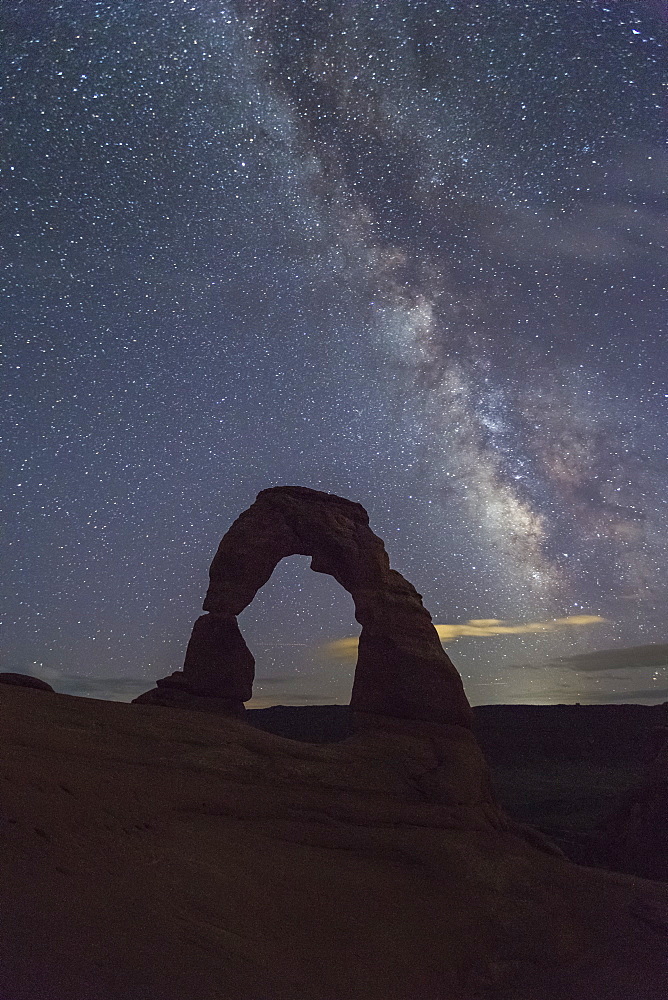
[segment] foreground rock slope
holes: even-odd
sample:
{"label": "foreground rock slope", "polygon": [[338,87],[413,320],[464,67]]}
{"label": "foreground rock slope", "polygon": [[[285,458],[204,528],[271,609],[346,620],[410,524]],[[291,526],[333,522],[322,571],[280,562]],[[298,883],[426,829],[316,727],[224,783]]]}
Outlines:
{"label": "foreground rock slope", "polygon": [[[2,877],[0,883],[0,996],[18,1000],[137,1000],[181,1000],[188,996],[242,1000],[443,1000],[494,997],[506,1000],[621,1000],[665,997],[668,886],[575,865],[533,846],[506,826],[477,783],[484,771],[472,769],[470,751],[444,759],[431,727],[401,722],[359,732],[337,744],[308,745],[252,729],[244,722],[216,714],[161,707],[122,705],[9,686],[0,688]],[[449,801],[434,802],[434,786],[450,789]]]}

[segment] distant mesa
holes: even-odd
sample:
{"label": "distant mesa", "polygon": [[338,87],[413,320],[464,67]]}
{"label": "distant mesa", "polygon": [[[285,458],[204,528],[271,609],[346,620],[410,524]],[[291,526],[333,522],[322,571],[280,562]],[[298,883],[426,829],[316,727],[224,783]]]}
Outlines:
{"label": "distant mesa", "polygon": [[55,693],[51,685],[44,681],[34,676],[11,672],[0,672],[0,684],[25,687],[48,691]]}
{"label": "distant mesa", "polygon": [[207,613],[196,620],[187,649],[183,670],[157,681],[157,687],[135,699],[135,703],[201,708],[241,716],[245,713],[244,703],[251,698],[255,663],[236,622],[282,559],[293,555],[311,556],[311,570],[331,575],[353,597],[356,618],[362,627],[350,707],[362,718],[367,715],[471,728],[472,715],[459,674],[444,650],[430,616],[415,588],[398,572],[391,569],[383,541],[370,529],[367,511],[359,504],[335,495],[291,485],[263,490],[224,535],[210,568],[210,582],[203,608]]}

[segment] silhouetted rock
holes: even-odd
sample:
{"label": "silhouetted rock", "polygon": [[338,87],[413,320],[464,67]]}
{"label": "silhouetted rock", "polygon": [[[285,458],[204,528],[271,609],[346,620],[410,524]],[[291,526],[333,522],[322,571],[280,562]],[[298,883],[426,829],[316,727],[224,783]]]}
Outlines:
{"label": "silhouetted rock", "polygon": [[[211,695],[202,696],[193,694],[188,690],[183,688],[177,683],[172,686],[165,683],[170,677],[157,682],[160,686],[150,690],[144,693],[133,700],[133,704],[156,705],[181,708],[198,711],[215,712],[223,715],[241,718],[245,718],[246,712],[244,704],[235,699],[221,698]],[[178,676],[183,677],[182,672],[176,672]]]}
{"label": "silhouetted rock", "polygon": [[652,879],[668,880],[668,731],[664,730],[666,741],[651,764],[643,781],[624,796],[619,807],[605,823],[598,843],[609,864],[617,869]]}
{"label": "silhouetted rock", "polygon": [[187,704],[187,696],[222,699],[236,715],[251,695],[255,664],[235,620],[268,580],[280,559],[297,554],[311,556],[311,569],[332,575],[352,596],[357,620],[362,626],[351,704],[360,724],[372,724],[380,716],[471,728],[472,716],[459,674],[443,649],[431,618],[415,588],[391,567],[382,540],[372,532],[364,507],[341,497],[301,487],[278,487],[261,491],[253,505],[236,520],[222,540],[210,568],[210,582],[204,605],[205,615],[197,619],[187,650],[183,670],[158,683],[158,689],[136,699],[142,703]]}
{"label": "silhouetted rock", "polygon": [[46,682],[34,676],[11,672],[0,672],[0,684],[4,684],[16,686],[32,688],[47,691],[54,692],[54,688]]}

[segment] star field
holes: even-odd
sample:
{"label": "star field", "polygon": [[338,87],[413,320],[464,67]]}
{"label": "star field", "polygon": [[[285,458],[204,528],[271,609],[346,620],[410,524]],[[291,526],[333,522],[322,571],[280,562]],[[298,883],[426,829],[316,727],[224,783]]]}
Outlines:
{"label": "star field", "polygon": [[[436,622],[455,628],[446,644],[473,701],[666,700],[668,679],[655,654],[619,661],[619,649],[665,643],[667,519],[665,287],[667,18],[662,3],[388,0],[78,3],[13,4],[1,14],[6,39],[0,57],[4,400],[0,422],[6,454],[2,669],[37,673],[58,688],[124,698],[178,666],[206,587],[206,570],[222,533],[263,487],[294,483],[331,491],[364,503],[397,568],[417,586]],[[284,563],[240,620],[257,662],[257,696],[272,701],[348,701],[353,665],[327,644],[356,633],[350,597],[297,557]],[[581,617],[597,623],[529,631],[522,624]],[[495,634],[457,625],[480,620],[507,623]],[[586,656],[614,649],[614,669]]]}

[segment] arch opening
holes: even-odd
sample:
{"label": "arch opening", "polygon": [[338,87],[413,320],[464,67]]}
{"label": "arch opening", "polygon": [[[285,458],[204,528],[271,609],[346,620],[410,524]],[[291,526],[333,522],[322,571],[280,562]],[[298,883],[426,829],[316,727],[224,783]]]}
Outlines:
{"label": "arch opening", "polygon": [[255,659],[255,674],[252,697],[246,708],[262,708],[279,705],[349,704],[354,671],[354,659],[342,661],[328,654],[328,644],[341,637],[359,633],[359,626],[354,617],[354,604],[350,595],[330,575],[312,572],[308,556],[294,555],[280,560],[269,580],[257,593],[254,599],[238,617],[240,630]]}

